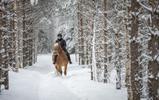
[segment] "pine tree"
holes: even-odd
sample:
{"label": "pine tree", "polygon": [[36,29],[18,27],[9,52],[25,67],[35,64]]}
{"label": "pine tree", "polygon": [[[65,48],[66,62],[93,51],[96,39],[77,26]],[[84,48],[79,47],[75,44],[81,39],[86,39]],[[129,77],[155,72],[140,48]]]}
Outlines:
{"label": "pine tree", "polygon": [[[34,48],[36,44],[35,40],[34,42],[35,37],[33,33],[33,28],[32,30],[33,22],[33,16],[31,16],[32,12],[33,11],[29,1],[23,0],[24,1],[18,0],[12,0],[14,1],[6,0],[2,0],[4,1],[0,1],[0,19],[3,19],[1,20],[0,21],[0,88],[3,84],[5,88],[5,89],[9,89],[9,82],[8,73],[9,69],[12,69],[14,71],[18,71],[18,68],[23,67],[30,65],[32,65],[36,60],[36,53],[34,52],[36,48]],[[26,51],[24,51],[24,48],[28,48],[27,49]],[[26,6],[30,8],[28,10],[26,7]],[[28,19],[26,19],[26,14],[27,16]],[[24,33],[28,33],[26,34],[24,36]],[[25,13],[28,12],[27,14]],[[23,17],[20,16],[22,15]],[[27,21],[27,25],[26,23]]]}
{"label": "pine tree", "polygon": [[[158,92],[159,88],[159,62],[157,61],[159,46],[159,35],[156,34],[159,29],[159,15],[158,17],[159,12],[152,10],[151,14],[152,22],[152,24],[150,21],[150,26],[151,28],[149,29],[153,29],[151,31],[150,40],[148,42],[148,48],[151,59],[148,63],[148,85],[149,99],[154,100],[158,100],[159,98],[159,90]],[[155,0],[150,1],[152,0],[150,0],[149,3],[152,7],[152,9],[156,9],[159,7],[158,3],[159,5],[159,1]]]}
{"label": "pine tree", "polygon": [[138,27],[139,25],[138,14],[140,6],[136,0],[131,0],[131,8],[132,16],[131,29],[130,33],[131,39],[130,48],[131,48],[130,52],[131,58],[130,76],[129,78],[130,82],[128,88],[128,100],[140,100],[140,95],[141,95],[139,78],[140,78],[139,74],[141,69],[140,70],[138,58],[140,55],[138,51],[139,49],[140,44],[137,42],[138,34]]}

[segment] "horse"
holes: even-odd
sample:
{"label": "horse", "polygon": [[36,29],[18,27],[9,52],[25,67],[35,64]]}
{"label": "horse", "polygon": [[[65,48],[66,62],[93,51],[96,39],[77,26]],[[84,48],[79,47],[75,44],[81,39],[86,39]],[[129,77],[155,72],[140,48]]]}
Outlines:
{"label": "horse", "polygon": [[64,51],[59,43],[55,43],[53,46],[53,52],[54,50],[53,55],[53,56],[57,55],[55,65],[55,67],[58,75],[59,72],[62,77],[63,72],[62,69],[63,66],[64,68],[64,74],[66,77],[67,73],[67,68],[68,62],[69,62],[66,54],[65,51]]}

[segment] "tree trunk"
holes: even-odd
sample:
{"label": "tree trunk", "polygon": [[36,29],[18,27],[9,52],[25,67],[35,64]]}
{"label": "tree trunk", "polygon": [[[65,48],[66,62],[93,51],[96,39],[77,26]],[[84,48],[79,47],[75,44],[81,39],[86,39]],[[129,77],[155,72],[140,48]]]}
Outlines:
{"label": "tree trunk", "polygon": [[[104,30],[103,34],[104,32],[103,38],[104,36],[104,83],[107,83],[108,81],[108,76],[107,63],[107,30],[106,32],[107,28],[107,24],[106,17],[107,19],[107,14],[108,13],[104,13]],[[103,4],[104,2],[104,11],[106,12],[107,10],[107,0],[104,0]]]}
{"label": "tree trunk", "polygon": [[159,71],[159,61],[158,63],[156,58],[155,57],[155,56],[157,57],[158,51],[159,41],[159,37],[154,35],[151,35],[151,39],[148,44],[149,52],[151,53],[150,56],[154,59],[150,61],[149,62],[148,67],[149,73],[148,71],[149,75],[148,80],[149,96],[149,99],[152,100],[159,100],[158,90],[159,88],[159,75],[158,77]]}
{"label": "tree trunk", "polygon": [[131,40],[132,40],[130,44],[130,48],[131,48],[130,52],[131,56],[131,66],[130,71],[131,75],[129,79],[130,79],[131,84],[129,84],[128,88],[130,88],[128,92],[128,100],[140,100],[140,89],[139,74],[141,69],[139,67],[139,63],[138,59],[139,55],[138,49],[139,51],[139,43],[137,42],[138,34],[138,24],[139,24],[137,12],[138,12],[140,6],[139,5],[137,1],[135,0],[131,0],[131,12],[135,13],[136,14],[132,15],[131,32],[130,31]]}

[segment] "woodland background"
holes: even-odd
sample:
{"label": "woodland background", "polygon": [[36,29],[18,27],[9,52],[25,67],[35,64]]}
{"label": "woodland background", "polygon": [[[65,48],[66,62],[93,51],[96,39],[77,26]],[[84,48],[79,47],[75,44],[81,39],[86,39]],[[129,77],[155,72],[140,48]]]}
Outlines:
{"label": "woodland background", "polygon": [[127,87],[128,96],[128,100],[141,100],[141,98],[145,98],[147,100],[159,100],[159,0],[30,0],[0,0],[0,85],[1,87],[5,86],[5,89],[9,89],[9,84],[8,71],[11,70],[18,72],[19,68],[22,68],[33,65],[37,60],[37,55],[51,53],[52,51],[52,44],[55,40],[58,33],[62,33],[67,43],[67,48],[71,54],[75,54],[77,62],[81,65],[87,65],[91,70],[91,74],[90,79],[98,82],[109,83],[110,74],[111,70],[115,69],[117,74],[116,81],[116,88],[119,89],[123,87]]}

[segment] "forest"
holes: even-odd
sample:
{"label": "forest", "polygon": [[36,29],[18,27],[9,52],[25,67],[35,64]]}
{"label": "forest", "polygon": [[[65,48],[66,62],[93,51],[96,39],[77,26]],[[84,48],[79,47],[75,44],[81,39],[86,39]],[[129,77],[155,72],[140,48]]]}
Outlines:
{"label": "forest", "polygon": [[[0,0],[0,100],[77,100],[159,100],[159,0]],[[71,56],[73,63],[68,65],[68,76],[63,76],[59,77],[54,75],[55,69],[52,60],[53,45],[59,33],[62,35],[67,45],[67,49]],[[34,89],[36,90],[34,92],[28,93]],[[20,92],[25,91],[24,94]],[[40,83],[39,87],[36,86]]]}

